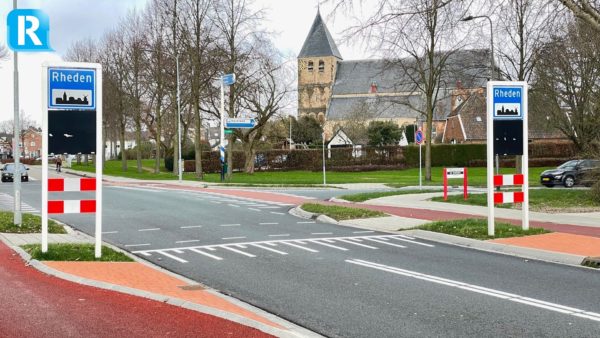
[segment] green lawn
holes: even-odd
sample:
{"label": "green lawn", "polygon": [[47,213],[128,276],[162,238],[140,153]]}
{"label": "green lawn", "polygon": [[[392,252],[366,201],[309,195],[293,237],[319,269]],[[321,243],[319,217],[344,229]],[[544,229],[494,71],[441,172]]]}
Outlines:
{"label": "green lawn", "polygon": [[427,193],[436,192],[440,192],[440,190],[428,190],[425,189],[421,190],[402,190],[379,192],[361,193],[357,194],[345,195],[339,196],[338,198],[353,202],[363,202],[372,199],[391,196],[411,194]]}
{"label": "green lawn", "polygon": [[365,218],[382,217],[386,215],[386,214],[378,211],[374,211],[366,209],[348,207],[316,204],[308,203],[302,205],[300,208],[308,212],[319,214],[323,214],[328,216],[338,221],[342,220],[357,219]]}
{"label": "green lawn", "polygon": [[95,258],[95,248],[94,244],[83,244],[61,243],[50,243],[46,253],[42,253],[40,244],[23,245],[22,248],[32,256],[32,258],[42,261],[91,261],[114,262],[132,262],[133,260],[126,255],[122,253],[105,246],[102,247],[102,256],[99,260]]}
{"label": "green lawn", "polygon": [[463,237],[475,239],[485,240],[497,238],[518,237],[548,233],[551,232],[541,228],[531,228],[525,232],[519,227],[507,223],[497,222],[495,224],[495,236],[492,237],[488,236],[487,227],[487,219],[463,219],[465,220],[442,221],[430,223],[418,227],[418,229],[443,233]]}
{"label": "green lawn", "polygon": [[[22,215],[22,222],[21,226],[18,226],[13,223],[14,217],[13,212],[4,211],[0,211],[0,232],[5,233],[41,233],[41,220],[40,216],[24,213]],[[48,233],[65,234],[67,233],[64,227],[49,219],[48,226]]]}
{"label": "green lawn", "polygon": [[[572,209],[596,208],[600,211],[600,204],[592,198],[591,192],[587,190],[563,189],[557,189],[545,188],[543,189],[530,189],[529,196],[530,209],[534,211],[546,211]],[[487,206],[487,194],[469,194],[467,201],[464,200],[462,195],[454,195],[448,196],[447,202],[451,203],[466,204],[470,205]],[[513,208],[517,206],[516,204],[501,204],[497,207],[509,208]],[[443,197],[433,197],[432,201],[444,202]]]}
{"label": "green lawn", "polygon": [[[412,169],[360,172],[327,172],[327,184],[357,183],[382,183],[389,184],[395,187],[400,187],[419,184],[419,171],[417,167]],[[232,178],[228,183],[242,184],[293,185],[319,185],[323,183],[322,172],[302,171],[279,171],[277,172],[257,172],[251,175],[244,173],[235,172]],[[153,174],[154,160],[143,160],[142,164],[144,169],[142,173],[137,172],[135,159],[128,161],[128,171],[122,172],[120,161],[113,160],[105,162],[104,174],[114,176],[151,180],[175,180],[178,176],[161,168],[161,173]],[[486,186],[486,168],[468,168],[469,185],[480,186]],[[442,185],[442,176],[443,168],[435,166],[432,170],[432,182],[423,181],[423,185]],[[530,185],[539,185],[539,173],[549,168],[530,168]],[[205,182],[220,182],[220,174],[205,174],[204,178]],[[95,168],[91,164],[87,166],[74,164],[73,169],[90,172],[94,172]],[[187,180],[197,180],[194,173],[184,173],[183,178]],[[462,185],[462,180],[450,180],[450,185]],[[513,173],[515,169],[503,169],[501,173]]]}

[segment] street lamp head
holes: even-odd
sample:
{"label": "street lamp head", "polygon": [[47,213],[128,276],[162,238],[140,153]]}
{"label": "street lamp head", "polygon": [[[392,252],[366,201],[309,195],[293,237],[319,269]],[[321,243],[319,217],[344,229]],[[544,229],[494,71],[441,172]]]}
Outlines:
{"label": "street lamp head", "polygon": [[468,16],[464,18],[463,18],[459,21],[470,21],[474,19],[474,17],[470,15],[471,16]]}

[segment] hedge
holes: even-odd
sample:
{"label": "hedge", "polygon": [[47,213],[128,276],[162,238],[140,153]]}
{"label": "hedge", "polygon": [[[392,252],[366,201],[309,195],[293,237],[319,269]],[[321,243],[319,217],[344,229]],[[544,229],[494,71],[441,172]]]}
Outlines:
{"label": "hedge", "polygon": [[[405,147],[394,146],[386,147],[365,147],[360,149],[342,148],[326,149],[326,164],[329,171],[360,171],[394,169],[418,167],[419,150],[418,146],[412,145]],[[318,171],[322,169],[322,149],[301,149],[297,150],[279,150],[257,151],[255,159],[255,171],[274,171],[301,170]],[[482,167],[486,165],[486,144],[436,144],[431,147],[432,151],[432,166],[451,166]],[[530,143],[530,166],[554,166],[575,157],[577,153],[574,146],[570,144]],[[219,151],[206,152],[202,154],[203,172],[213,173],[220,172]],[[240,151],[233,151],[233,171],[243,171],[245,163],[245,154]],[[183,154],[184,161],[184,171],[189,172],[195,172],[194,151]],[[502,166],[509,167],[515,165],[514,156],[502,158]],[[173,158],[168,156],[165,160],[165,167],[169,170],[173,169]],[[425,146],[422,150],[423,162],[425,157]]]}

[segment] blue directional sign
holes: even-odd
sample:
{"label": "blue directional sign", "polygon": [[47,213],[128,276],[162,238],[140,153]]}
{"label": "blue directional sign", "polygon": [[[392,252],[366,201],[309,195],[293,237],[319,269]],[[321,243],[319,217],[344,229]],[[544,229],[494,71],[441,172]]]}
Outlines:
{"label": "blue directional sign", "polygon": [[77,109],[96,110],[96,73],[95,69],[63,68],[48,68],[48,109]]}
{"label": "blue directional sign", "polygon": [[222,78],[223,84],[229,86],[235,83],[236,82],[236,78],[235,74],[231,73],[233,74],[226,74],[222,76]]}
{"label": "blue directional sign", "polygon": [[231,129],[242,128],[252,128],[256,125],[256,121],[254,119],[250,118],[227,118],[225,122],[225,128]]}
{"label": "blue directional sign", "polygon": [[492,90],[493,94],[493,115],[494,119],[516,119],[523,120],[523,88],[511,86],[507,87],[503,86],[495,86]]}

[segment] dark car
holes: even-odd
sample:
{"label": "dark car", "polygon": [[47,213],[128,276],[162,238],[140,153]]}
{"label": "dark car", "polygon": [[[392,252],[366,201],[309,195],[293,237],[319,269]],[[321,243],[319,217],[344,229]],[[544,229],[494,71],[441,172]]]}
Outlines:
{"label": "dark car", "polygon": [[[13,176],[15,169],[15,165],[12,163],[8,163],[3,166],[1,170],[2,174],[1,178],[2,182],[6,182],[13,181]],[[27,182],[28,180],[28,174],[27,170],[30,170],[22,164],[20,164],[21,181],[23,182]]]}
{"label": "dark car", "polygon": [[540,180],[541,184],[548,187],[552,187],[556,185],[563,185],[569,188],[580,184],[590,186],[598,180],[598,174],[600,170],[600,160],[594,160],[585,159],[581,160],[572,160],[564,163],[555,169],[547,170],[541,173]]}

